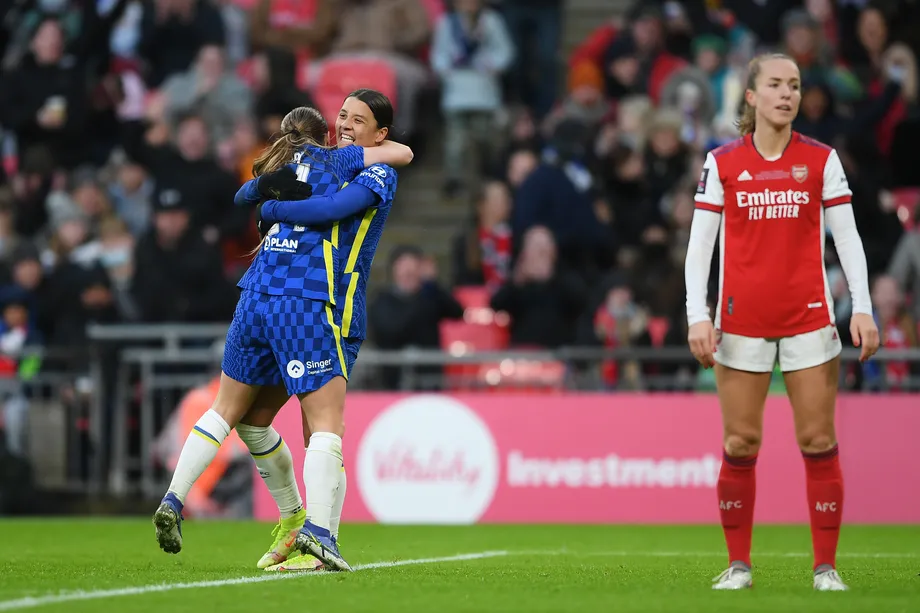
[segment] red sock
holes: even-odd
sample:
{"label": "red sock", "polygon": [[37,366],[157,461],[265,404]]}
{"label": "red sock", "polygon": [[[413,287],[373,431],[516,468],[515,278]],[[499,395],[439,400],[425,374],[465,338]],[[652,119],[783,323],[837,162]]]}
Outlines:
{"label": "red sock", "polygon": [[729,564],[740,561],[750,567],[751,563],[751,549],[756,482],[755,477],[756,455],[744,457],[731,457],[724,453],[717,486],[721,521],[728,551]]}
{"label": "red sock", "polygon": [[807,490],[814,555],[814,569],[825,564],[834,568],[841,523],[843,502],[843,481],[839,461],[838,448],[836,444],[831,450],[815,454],[803,453],[805,463]]}

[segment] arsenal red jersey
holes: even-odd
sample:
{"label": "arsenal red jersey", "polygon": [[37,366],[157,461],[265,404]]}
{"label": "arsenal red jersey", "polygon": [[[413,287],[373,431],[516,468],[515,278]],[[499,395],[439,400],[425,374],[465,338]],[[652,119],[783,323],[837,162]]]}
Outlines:
{"label": "arsenal red jersey", "polygon": [[851,193],[840,159],[833,148],[794,132],[790,141],[779,159],[767,160],[758,153],[749,135],[711,151],[707,156],[695,196],[696,208],[721,214],[719,299],[714,327],[725,332],[756,338],[780,338],[809,332],[834,324],[833,304],[824,264],[825,234],[824,208],[851,203]]}

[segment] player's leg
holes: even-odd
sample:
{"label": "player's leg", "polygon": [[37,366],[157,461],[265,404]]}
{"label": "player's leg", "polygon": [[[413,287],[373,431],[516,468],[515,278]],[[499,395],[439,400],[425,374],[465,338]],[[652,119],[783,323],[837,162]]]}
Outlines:
{"label": "player's leg", "polygon": [[307,506],[307,519],[296,544],[302,553],[310,553],[325,563],[330,569],[351,570],[338,551],[336,540],[330,531],[331,515],[343,463],[342,452],[343,417],[347,370],[339,328],[336,324],[331,306],[318,301],[283,298],[273,301],[270,330],[270,340],[288,392],[299,397],[310,434],[304,465],[304,481]]}
{"label": "player's leg", "polygon": [[[334,499],[330,521],[330,530],[333,536],[338,540],[341,521],[347,487],[346,467],[344,461],[339,476],[339,483]],[[344,338],[343,347],[347,371],[350,379],[363,339],[352,339]],[[304,413],[304,427],[305,441],[309,441],[309,426]],[[341,437],[344,439],[345,424],[343,415]]]}
{"label": "player's leg", "polygon": [[780,345],[780,362],[793,412],[797,441],[802,453],[805,466],[807,496],[814,554],[814,588],[823,591],[840,591],[848,589],[836,571],[836,555],[843,509],[843,481],[839,459],[835,427],[835,409],[839,378],[839,357],[841,346],[835,327],[828,328],[781,340]]}
{"label": "player's leg", "polygon": [[190,433],[181,451],[170,485],[153,519],[160,548],[169,553],[178,553],[182,546],[181,522],[184,502],[193,485],[217,455],[221,445],[232,429],[248,410],[259,393],[260,385],[277,381],[274,357],[266,344],[260,342],[263,304],[259,296],[243,292],[227,334],[218,393],[211,408],[200,418]]}
{"label": "player's leg", "polygon": [[716,381],[723,422],[723,459],[717,485],[720,517],[728,552],[729,567],[715,579],[713,589],[728,590],[748,588],[752,585],[751,562],[751,549],[756,486],[755,468],[762,438],[764,406],[776,357],[776,344],[760,339],[722,334],[716,354]]}
{"label": "player's leg", "polygon": [[237,432],[249,451],[263,480],[279,509],[279,522],[272,532],[273,540],[268,550],[257,563],[257,568],[266,568],[284,562],[293,550],[296,536],[306,519],[306,513],[296,479],[291,451],[280,435],[272,426],[274,418],[290,397],[284,385],[275,385],[262,388],[253,405],[237,426]]}

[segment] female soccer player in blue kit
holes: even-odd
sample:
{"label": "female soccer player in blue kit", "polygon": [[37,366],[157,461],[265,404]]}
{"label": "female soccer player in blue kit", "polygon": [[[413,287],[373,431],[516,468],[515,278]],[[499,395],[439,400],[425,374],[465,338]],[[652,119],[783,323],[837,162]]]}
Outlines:
{"label": "female soccer player in blue kit", "polygon": [[[153,519],[161,548],[174,554],[181,549],[182,503],[192,485],[215,456],[222,441],[237,424],[269,488],[290,523],[310,534],[326,567],[348,570],[329,531],[329,517],[341,470],[341,417],[347,371],[339,325],[333,311],[336,299],[336,273],[338,266],[338,224],[313,227],[280,223],[270,227],[255,260],[239,284],[243,291],[228,333],[219,392],[212,408],[198,421],[184,446],[171,485]],[[254,174],[261,175],[255,186],[262,197],[278,193],[285,182],[283,173],[265,174],[293,159],[301,165],[298,173],[319,197],[336,192],[343,179],[354,177],[365,167],[384,161],[402,166],[412,160],[411,149],[392,143],[370,149],[359,147],[331,150],[318,146],[329,131],[325,122],[315,109],[298,108],[282,121],[282,135],[254,165]],[[291,470],[291,455],[273,429],[259,425],[259,416],[276,413],[292,394],[298,396],[313,432],[309,449],[311,461],[304,471],[315,523],[307,522],[295,480],[286,481]],[[259,459],[276,461],[264,470]]]}
{"label": "female soccer player in blue kit", "polygon": [[[385,163],[368,167],[339,192],[330,197],[313,197],[305,200],[265,201],[261,210],[262,223],[325,224],[348,213],[353,215],[338,223],[339,245],[338,293],[336,300],[335,315],[340,323],[343,347],[348,374],[354,364],[361,345],[366,336],[366,287],[373,259],[388,215],[392,207],[397,185],[397,172]],[[383,145],[392,123],[393,109],[386,96],[373,90],[361,89],[351,93],[345,101],[336,121],[337,142],[340,148],[352,145],[371,147]],[[341,398],[334,406],[335,412],[313,414],[305,405],[304,420],[304,438],[312,447],[314,439],[326,424],[344,431],[344,385]],[[308,509],[310,521],[296,538],[295,548],[322,560],[322,544],[313,527],[325,528]],[[347,484],[345,468],[342,464],[329,529],[336,540]],[[313,559],[300,555],[276,566],[271,570],[301,570],[314,568]],[[305,474],[313,457],[308,446]],[[277,557],[287,557],[292,551],[276,551]],[[308,493],[308,507],[313,498]]]}

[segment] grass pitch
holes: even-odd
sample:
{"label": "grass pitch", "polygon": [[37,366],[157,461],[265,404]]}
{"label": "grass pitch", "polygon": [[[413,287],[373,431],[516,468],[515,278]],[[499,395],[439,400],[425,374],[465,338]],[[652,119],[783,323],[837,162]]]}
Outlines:
{"label": "grass pitch", "polygon": [[151,611],[250,612],[269,609],[293,611],[435,613],[499,611],[544,612],[750,612],[917,613],[920,609],[920,527],[844,527],[838,568],[852,589],[845,593],[813,593],[809,531],[805,526],[759,527],[755,532],[755,588],[744,592],[713,592],[710,580],[727,565],[719,527],[543,526],[402,527],[349,525],[342,529],[342,551],[359,570],[354,573],[265,573],[254,566],[271,541],[269,525],[252,522],[185,522],[183,550],[177,557],[159,551],[148,519],[62,519],[58,520],[0,520],[0,611]]}

